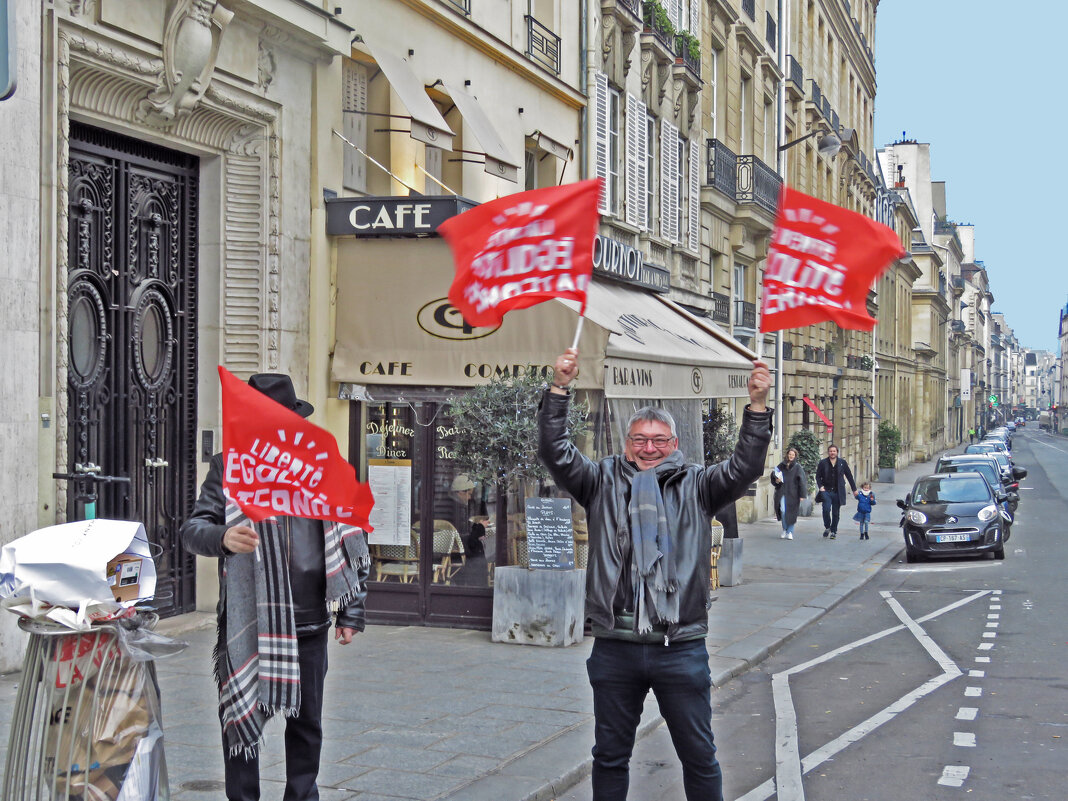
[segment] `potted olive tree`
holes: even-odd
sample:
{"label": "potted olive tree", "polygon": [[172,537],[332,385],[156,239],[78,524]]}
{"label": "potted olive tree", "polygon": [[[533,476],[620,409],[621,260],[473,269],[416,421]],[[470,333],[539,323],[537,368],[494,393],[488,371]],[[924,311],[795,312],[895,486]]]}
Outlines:
{"label": "potted olive tree", "polygon": [[[734,416],[727,408],[711,405],[703,418],[703,440],[705,465],[711,465],[724,461],[732,455],[738,438],[738,427]],[[716,513],[713,525],[721,525],[723,529],[723,538],[718,566],[718,573],[721,586],[736,586],[742,582],[742,540],[739,535],[736,505],[732,502]]]}
{"label": "potted olive tree", "polygon": [[901,432],[893,423],[885,419],[879,424],[877,434],[878,452],[879,482],[894,483],[896,478],[896,460],[901,448]]}

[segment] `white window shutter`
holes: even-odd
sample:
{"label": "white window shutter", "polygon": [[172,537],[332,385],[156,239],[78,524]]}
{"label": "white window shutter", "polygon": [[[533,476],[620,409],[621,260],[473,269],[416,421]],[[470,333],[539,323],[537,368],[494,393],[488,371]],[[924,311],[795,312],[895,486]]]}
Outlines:
{"label": "white window shutter", "polygon": [[678,241],[679,235],[677,228],[679,199],[678,194],[678,129],[666,119],[661,119],[660,175],[661,197],[660,207],[661,229],[661,237],[672,242]]}
{"label": "white window shutter", "polygon": [[638,128],[637,146],[636,171],[637,185],[636,189],[637,197],[638,219],[637,226],[643,230],[648,230],[647,207],[650,177],[648,173],[648,163],[649,137],[648,114],[646,105],[638,100],[639,115],[636,124]]}
{"label": "white window shutter", "polygon": [[609,133],[609,90],[607,73],[595,72],[594,77],[594,114],[595,166],[596,176],[602,179],[603,183],[599,203],[599,213],[608,214],[612,213],[608,203],[608,170],[609,145],[608,141]]}
{"label": "white window shutter", "polygon": [[[344,112],[354,111],[367,111],[368,91],[368,75],[365,67],[350,60],[345,60],[343,67],[342,103]],[[343,188],[365,193],[367,185],[367,159],[348,145],[343,144]],[[367,146],[367,118],[366,114],[343,113],[343,135],[366,152]]]}
{"label": "white window shutter", "polygon": [[645,186],[643,179],[645,171],[646,106],[629,92],[626,96],[626,143],[625,186],[626,196],[625,217],[627,224],[642,228],[644,222]]}
{"label": "white window shutter", "polygon": [[662,4],[666,11],[673,27],[677,30],[680,30],[680,22],[681,0],[667,0],[667,2]]}
{"label": "white window shutter", "polygon": [[700,143],[692,139],[689,143],[689,193],[688,202],[688,249],[697,254],[700,250],[700,175],[699,171],[700,157]]}
{"label": "white window shutter", "polygon": [[701,26],[700,11],[702,3],[701,0],[689,0],[690,8],[689,31],[700,40],[701,34]]}

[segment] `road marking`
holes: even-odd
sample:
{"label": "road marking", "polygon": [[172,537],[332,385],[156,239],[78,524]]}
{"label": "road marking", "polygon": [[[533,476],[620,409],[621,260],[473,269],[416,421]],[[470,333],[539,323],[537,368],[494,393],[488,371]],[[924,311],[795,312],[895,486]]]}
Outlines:
{"label": "road marking", "polygon": [[997,634],[997,632],[983,632],[982,637],[985,638],[996,638]]}
{"label": "road marking", "polygon": [[975,661],[979,663],[988,663],[992,660],[987,656],[975,656]]}
{"label": "road marking", "polygon": [[981,696],[983,691],[981,687],[970,686],[965,688],[964,695],[967,697],[977,697]]}
{"label": "road marking", "polygon": [[956,715],[956,720],[964,720],[971,721],[976,719],[978,712],[978,708],[968,707],[960,707]]}
{"label": "road marking", "polygon": [[969,774],[970,768],[966,766],[946,766],[941,777],[939,779],[937,784],[951,787],[961,787]]}
{"label": "road marking", "polygon": [[999,623],[995,621],[991,622],[987,622],[985,627],[988,628],[997,628],[999,627]]}
{"label": "road marking", "polygon": [[992,619],[996,620],[1001,618],[999,613],[994,613],[992,614],[988,614],[987,617],[988,619]]}
{"label": "road marking", "polygon": [[976,736],[974,733],[962,732],[954,732],[953,737],[953,745],[959,747],[976,747]]}
{"label": "road marking", "polygon": [[990,650],[994,647],[994,643],[981,643],[976,647],[980,650]]}
{"label": "road marking", "polygon": [[972,669],[973,670],[969,670],[968,676],[971,678],[985,678],[985,671]]}
{"label": "road marking", "polygon": [[[865,637],[772,676],[773,699],[776,712],[776,775],[742,796],[736,801],[765,801],[775,795],[778,801],[804,801],[803,776],[910,707],[922,698],[964,673],[927,633],[920,624],[986,596],[991,591],[980,591],[917,619],[912,619],[890,592],[880,593],[902,624]],[[789,677],[907,628],[943,670],[942,674],[934,677],[802,759],[800,755],[796,713],[789,684]]]}

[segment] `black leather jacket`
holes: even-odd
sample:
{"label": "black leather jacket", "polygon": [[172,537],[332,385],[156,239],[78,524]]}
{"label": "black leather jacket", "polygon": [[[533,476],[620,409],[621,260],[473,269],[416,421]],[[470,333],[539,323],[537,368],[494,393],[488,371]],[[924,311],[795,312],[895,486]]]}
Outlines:
{"label": "black leather jacket", "polygon": [[[761,476],[772,431],[773,413],[745,410],[734,454],[728,460],[712,466],[686,465],[660,479],[668,523],[675,526],[676,567],[680,591],[679,622],[665,630],[668,640],[691,639],[707,635],[711,537],[709,518],[725,505],[743,496],[749,485]],[[582,455],[566,437],[567,396],[546,392],[542,402],[539,425],[539,455],[556,482],[586,509],[589,537],[589,552],[586,581],[586,614],[596,628],[611,630],[617,626],[613,601],[622,574],[630,565],[624,565],[624,553],[629,553],[629,526],[627,521],[631,479],[639,469],[619,454],[594,462]]]}
{"label": "black leather jacket", "polygon": [[[290,550],[289,557],[290,581],[297,635],[311,634],[327,628],[330,622],[326,599],[325,558],[325,541],[322,521],[295,517],[279,517],[280,525],[289,527]],[[225,501],[222,484],[222,454],[217,454],[211,458],[209,471],[192,514],[180,529],[181,543],[186,550],[198,555],[219,557],[220,588],[223,588],[223,573],[226,554],[221,541],[225,532]],[[335,625],[361,631],[365,629],[365,604],[369,565],[358,568],[361,592],[336,614]],[[224,599],[221,591],[217,612],[220,624],[224,624]]]}

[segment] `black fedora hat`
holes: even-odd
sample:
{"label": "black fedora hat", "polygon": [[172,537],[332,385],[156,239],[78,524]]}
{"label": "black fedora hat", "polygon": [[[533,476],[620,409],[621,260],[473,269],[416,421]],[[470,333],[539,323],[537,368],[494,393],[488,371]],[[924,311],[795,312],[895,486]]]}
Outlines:
{"label": "black fedora hat", "polygon": [[304,400],[297,398],[291,378],[284,374],[277,374],[266,373],[252,375],[248,381],[248,385],[285,407],[306,418],[312,414],[314,410],[313,405]]}

